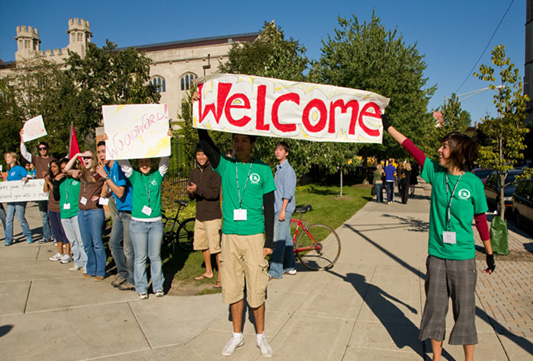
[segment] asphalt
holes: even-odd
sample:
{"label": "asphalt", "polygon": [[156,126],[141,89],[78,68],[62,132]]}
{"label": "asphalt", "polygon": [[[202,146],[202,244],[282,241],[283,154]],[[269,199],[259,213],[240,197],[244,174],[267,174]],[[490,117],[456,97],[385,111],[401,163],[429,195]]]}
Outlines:
{"label": "asphalt", "polygon": [[[429,185],[420,184],[406,206],[399,203],[389,205],[370,202],[337,230],[342,240],[342,255],[330,272],[307,272],[298,264],[298,274],[269,282],[265,333],[274,351],[272,360],[431,360],[430,343],[418,341],[418,330],[424,299],[424,281],[429,211]],[[68,271],[69,266],[47,261],[56,251],[52,244],[28,244],[22,242],[9,247],[0,246],[0,360],[125,360],[222,360],[221,349],[231,335],[231,321],[228,315],[228,307],[222,304],[220,295],[151,297],[141,301],[134,292],[121,292],[110,286],[113,276],[99,282],[82,279],[81,273]],[[478,282],[476,297],[479,344],[476,348],[476,360],[530,360],[533,352],[533,272],[532,237],[510,228],[509,237],[510,257],[496,257],[497,269],[493,276],[480,272],[485,266],[482,256],[477,262]],[[262,360],[255,343],[254,329],[247,311],[244,329],[246,343],[227,360]],[[444,343],[444,360],[464,360],[462,347]],[[35,233],[39,233],[40,220],[37,205],[29,204],[26,216]],[[454,321],[449,313],[447,336]]]}

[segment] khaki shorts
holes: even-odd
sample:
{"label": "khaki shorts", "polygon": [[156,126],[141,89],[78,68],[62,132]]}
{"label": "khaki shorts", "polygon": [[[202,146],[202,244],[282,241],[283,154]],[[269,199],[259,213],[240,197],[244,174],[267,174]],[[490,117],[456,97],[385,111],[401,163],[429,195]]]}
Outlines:
{"label": "khaki shorts", "polygon": [[225,304],[232,304],[241,300],[244,298],[244,289],[246,281],[247,297],[247,301],[250,307],[256,308],[262,305],[265,301],[265,294],[268,283],[268,261],[263,257],[264,239],[264,235],[260,234],[244,236],[232,234],[228,235],[222,234],[222,250],[220,259],[221,267],[222,299]]}
{"label": "khaki shorts", "polygon": [[221,253],[220,243],[220,239],[221,219],[214,219],[216,220],[202,221],[195,220],[193,250],[205,250],[209,249],[211,254]]}

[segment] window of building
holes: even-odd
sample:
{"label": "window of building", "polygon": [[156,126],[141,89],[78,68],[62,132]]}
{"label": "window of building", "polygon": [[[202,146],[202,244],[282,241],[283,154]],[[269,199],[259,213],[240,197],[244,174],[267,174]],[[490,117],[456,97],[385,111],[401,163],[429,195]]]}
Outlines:
{"label": "window of building", "polygon": [[181,89],[182,91],[189,90],[193,84],[193,80],[199,77],[196,74],[192,73],[187,73],[183,75],[180,80],[181,85]]}
{"label": "window of building", "polygon": [[149,82],[149,84],[154,85],[156,88],[157,92],[162,93],[162,92],[166,92],[166,82],[164,78],[160,76],[154,76]]}

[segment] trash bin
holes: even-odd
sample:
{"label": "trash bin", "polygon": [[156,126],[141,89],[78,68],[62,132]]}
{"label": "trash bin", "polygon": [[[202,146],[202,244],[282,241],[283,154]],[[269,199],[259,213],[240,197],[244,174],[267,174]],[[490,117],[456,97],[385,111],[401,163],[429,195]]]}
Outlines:
{"label": "trash bin", "polygon": [[493,221],[492,219],[490,230],[491,242],[493,253],[501,255],[509,255],[508,240],[508,236],[507,221],[502,219],[500,216],[494,216]]}

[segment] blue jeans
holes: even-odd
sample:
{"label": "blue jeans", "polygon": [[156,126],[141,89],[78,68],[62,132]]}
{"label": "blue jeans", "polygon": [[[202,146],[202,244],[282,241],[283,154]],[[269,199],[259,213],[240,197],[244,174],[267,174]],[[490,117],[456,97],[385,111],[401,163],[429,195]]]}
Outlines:
{"label": "blue jeans", "polygon": [[6,214],[3,206],[0,202],[0,220],[2,224],[5,233],[6,227]]}
{"label": "blue jeans", "polygon": [[126,279],[130,284],[134,284],[134,253],[129,230],[131,215],[126,212],[120,211],[117,213],[111,212],[113,223],[109,243],[109,247],[117,269],[118,276],[123,279]]}
{"label": "blue jeans", "polygon": [[86,268],[87,260],[87,256],[84,249],[80,229],[79,230],[78,216],[74,216],[74,217],[63,219],[61,221],[66,236],[69,241],[74,258],[74,264],[83,268]]}
{"label": "blue jeans", "polygon": [[387,202],[393,202],[394,200],[394,183],[392,180],[391,182],[387,181],[385,183],[387,199]]}
{"label": "blue jeans", "polygon": [[6,223],[5,234],[5,245],[11,245],[13,238],[13,222],[15,213],[23,233],[28,242],[29,243],[33,243],[32,233],[30,229],[27,221],[25,218],[25,211],[27,202],[14,202],[12,203],[7,203]]}
{"label": "blue jeans", "polygon": [[279,221],[279,212],[276,212],[274,218],[274,248],[270,264],[269,275],[275,278],[281,278],[283,273],[294,269],[295,264],[293,240],[290,232],[290,228],[292,213],[286,212],[285,221]]}
{"label": "blue jeans", "polygon": [[376,191],[376,199],[378,203],[382,203],[383,199],[383,183],[377,183],[376,181],[375,185]]}
{"label": "blue jeans", "polygon": [[37,204],[38,202],[39,211],[41,216],[43,227],[43,239],[44,241],[48,241],[52,239],[52,234],[50,225],[49,221],[48,210],[48,203],[47,199],[42,201],[38,201]]}
{"label": "blue jeans", "polygon": [[103,209],[98,209],[82,210],[80,209],[78,213],[78,218],[79,226],[87,259],[86,272],[88,275],[105,277],[106,258],[106,254],[103,243],[102,234],[105,214]]}
{"label": "blue jeans", "polygon": [[130,225],[130,235],[132,242],[135,256],[134,271],[134,277],[136,292],[139,294],[147,291],[148,285],[146,270],[146,261],[148,256],[150,260],[150,270],[152,281],[152,288],[154,292],[163,290],[164,276],[163,278],[161,257],[160,253],[163,235],[163,225],[161,221],[151,222],[143,222],[132,219]]}

